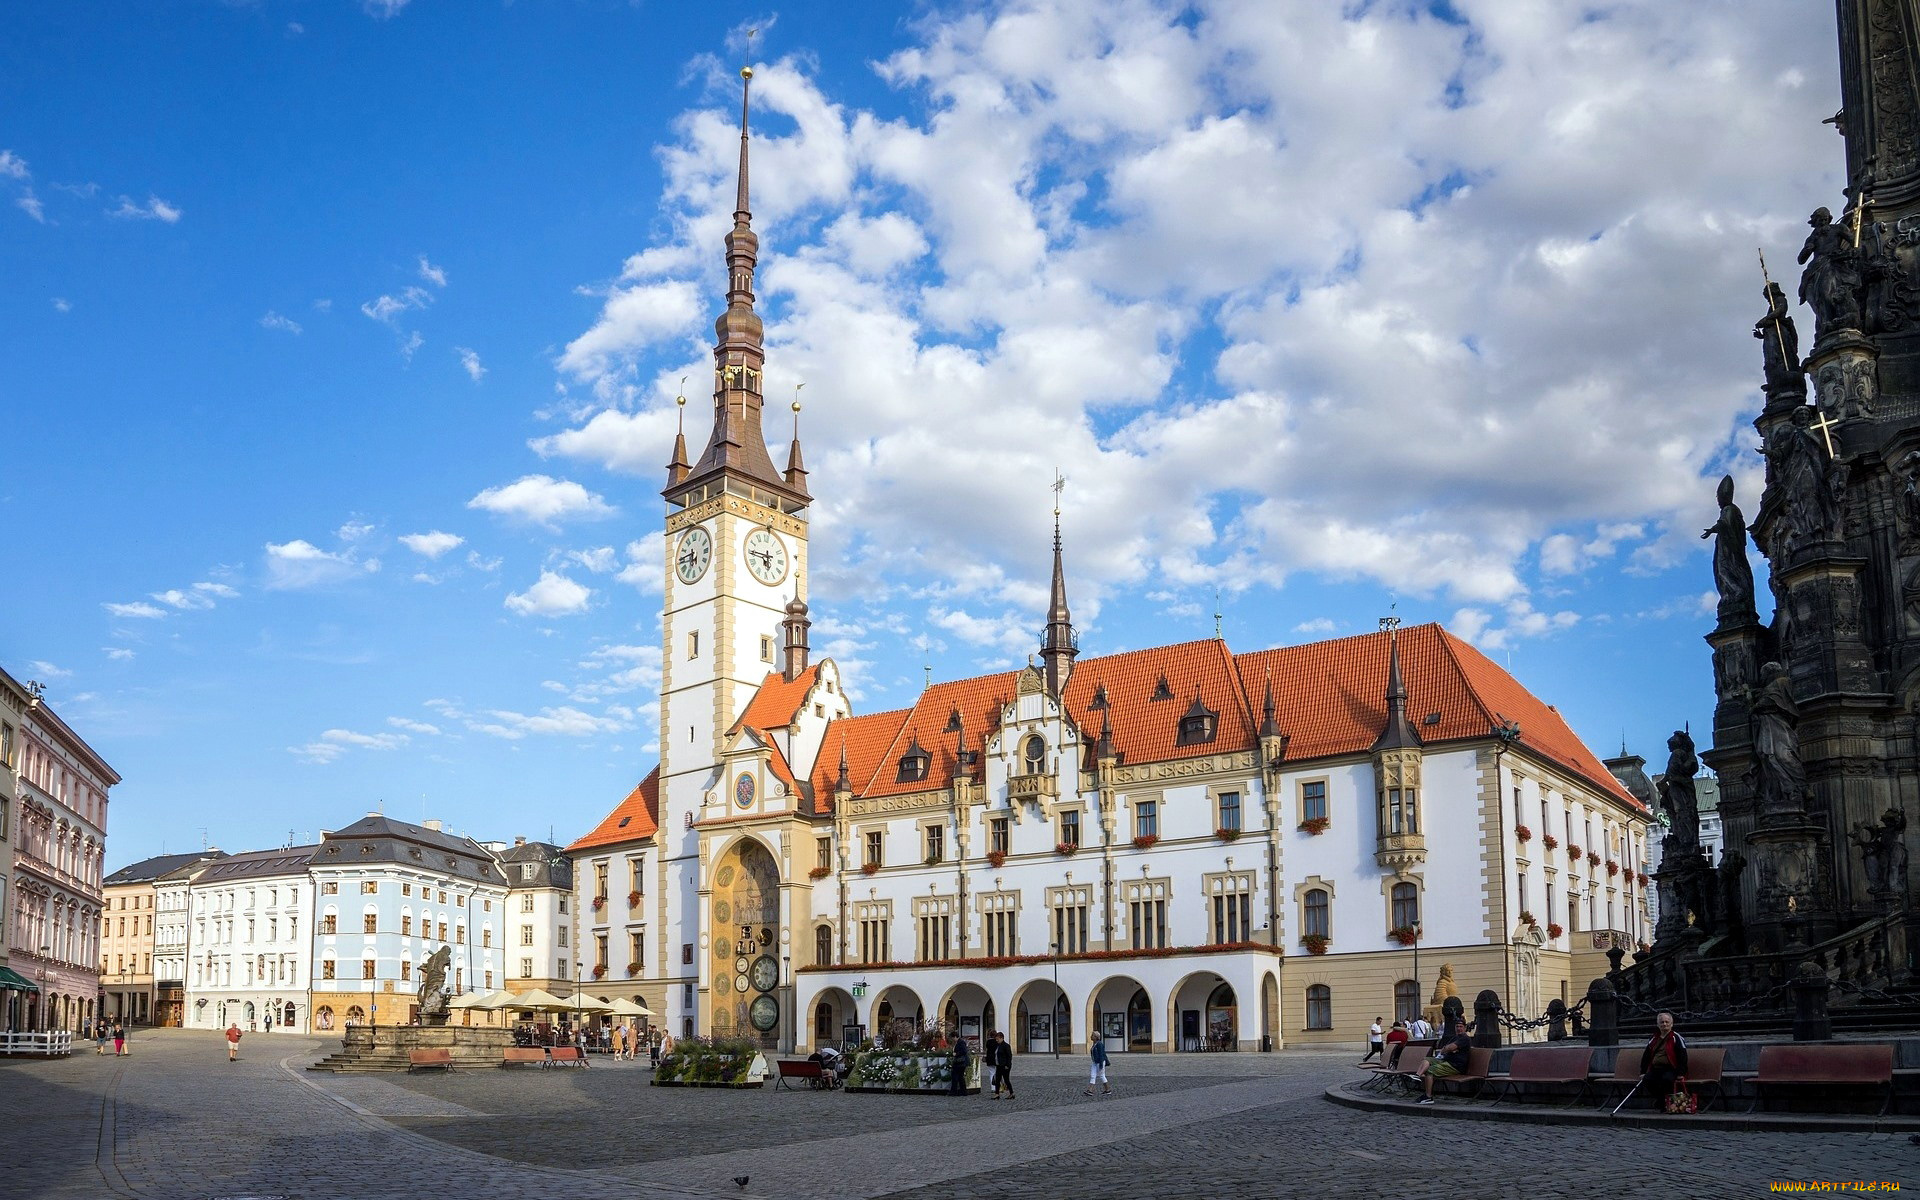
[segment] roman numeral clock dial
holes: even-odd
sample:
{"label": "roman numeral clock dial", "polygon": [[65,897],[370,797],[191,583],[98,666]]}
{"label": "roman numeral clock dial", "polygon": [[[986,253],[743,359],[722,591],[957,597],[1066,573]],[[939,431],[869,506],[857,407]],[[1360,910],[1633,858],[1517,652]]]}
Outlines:
{"label": "roman numeral clock dial", "polygon": [[785,579],[788,571],[788,555],[785,545],[777,535],[766,529],[756,529],[745,538],[743,550],[746,565],[755,579],[770,586],[778,584]]}
{"label": "roman numeral clock dial", "polygon": [[703,577],[711,563],[713,547],[712,537],[704,527],[694,526],[686,531],[680,539],[675,556],[675,569],[678,576],[683,582],[691,584]]}

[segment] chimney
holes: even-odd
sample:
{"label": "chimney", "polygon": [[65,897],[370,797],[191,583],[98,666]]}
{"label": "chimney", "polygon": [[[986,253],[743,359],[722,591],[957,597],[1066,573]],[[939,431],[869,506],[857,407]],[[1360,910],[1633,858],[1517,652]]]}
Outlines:
{"label": "chimney", "polygon": [[423,827],[434,832],[443,832],[443,821],[439,819],[423,820]]}
{"label": "chimney", "polygon": [[516,836],[514,840],[514,847],[523,847],[526,843],[526,838],[523,836]]}

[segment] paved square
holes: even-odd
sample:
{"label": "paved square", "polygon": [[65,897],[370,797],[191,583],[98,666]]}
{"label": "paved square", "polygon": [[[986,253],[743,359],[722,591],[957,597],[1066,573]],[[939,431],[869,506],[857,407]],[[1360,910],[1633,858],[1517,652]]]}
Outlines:
{"label": "paved square", "polygon": [[589,1071],[474,1071],[451,1075],[330,1076],[301,1069],[324,1051],[318,1038],[249,1038],[241,1062],[227,1065],[222,1042],[206,1034],[167,1031],[139,1036],[133,1057],[0,1062],[0,1197],[60,1200],[113,1196],[173,1200],[281,1196],[312,1200],[379,1200],[427,1195],[588,1200],[657,1196],[878,1197],[930,1200],[946,1197],[1423,1197],[1760,1196],[1772,1180],[1888,1180],[1920,1188],[1920,1151],[1899,1135],[1658,1131],[1481,1124],[1357,1112],[1325,1102],[1321,1091],[1352,1074],[1350,1054],[1117,1057],[1113,1098],[1086,1098],[1081,1060],[1022,1059],[1016,1069],[1020,1100],[650,1088],[644,1065],[597,1062]]}

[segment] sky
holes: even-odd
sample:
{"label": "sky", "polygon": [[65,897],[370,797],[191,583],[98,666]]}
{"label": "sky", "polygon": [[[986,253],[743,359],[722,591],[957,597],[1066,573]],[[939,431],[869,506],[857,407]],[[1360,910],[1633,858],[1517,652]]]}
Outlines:
{"label": "sky", "polygon": [[0,533],[12,574],[0,620],[0,666],[27,680],[114,766],[108,869],[165,851],[273,847],[380,809],[485,838],[580,836],[655,762],[664,479],[681,379],[706,381],[733,195],[740,63],[754,63],[753,203],[767,339],[768,436],[779,456],[797,386],[811,487],[813,648],[843,664],[857,712],[908,706],[923,683],[1017,666],[1039,646],[1058,470],[1073,612],[1088,656],[1212,635],[1243,651],[1374,630],[1381,616],[1443,623],[1502,662],[1604,756],[1625,745],[1655,761],[1672,728],[1710,728],[1713,484],[1730,471],[1749,514],[1758,504],[1760,249],[1790,293],[1807,212],[1842,202],[1832,7],[1771,0],[1600,3],[1035,0],[954,4],[368,0],[78,3],[0,9]]}

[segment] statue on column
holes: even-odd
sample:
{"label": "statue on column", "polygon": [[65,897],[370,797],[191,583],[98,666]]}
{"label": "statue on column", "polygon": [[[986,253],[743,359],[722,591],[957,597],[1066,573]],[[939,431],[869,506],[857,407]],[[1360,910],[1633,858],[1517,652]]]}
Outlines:
{"label": "statue on column", "polygon": [[1870,894],[1881,901],[1904,892],[1906,883],[1907,853],[1904,841],[1906,818],[1900,810],[1889,808],[1882,816],[1879,823],[1863,822],[1852,828],[1850,839],[1860,852]]}
{"label": "statue on column", "polygon": [[1695,778],[1699,768],[1695,745],[1687,731],[1674,731],[1667,743],[1671,755],[1660,785],[1661,805],[1670,817],[1669,831],[1665,839],[1669,854],[1682,855],[1690,854],[1698,845],[1698,814]]}
{"label": "statue on column", "polygon": [[1859,330],[1861,325],[1864,278],[1860,256],[1849,230],[1834,223],[1829,209],[1821,206],[1809,217],[1811,231],[1798,256],[1798,262],[1805,265],[1799,288],[1799,299],[1814,311],[1816,341],[1838,330]]}
{"label": "statue on column", "polygon": [[1720,508],[1718,519],[1702,533],[1702,539],[1714,538],[1713,573],[1720,598],[1718,612],[1722,624],[1757,619],[1754,603],[1754,581],[1747,553],[1747,531],[1744,516],[1734,500],[1735,485],[1731,475],[1725,475],[1718,486],[1717,497]]}
{"label": "statue on column", "polygon": [[1790,692],[1788,672],[1780,662],[1768,662],[1761,668],[1762,684],[1750,705],[1751,736],[1754,755],[1754,791],[1760,814],[1803,813],[1808,792],[1805,768],[1801,759],[1797,737],[1798,708]]}
{"label": "statue on column", "polygon": [[1785,533],[1777,552],[1788,553],[1806,542],[1830,539],[1838,526],[1838,505],[1830,477],[1827,456],[1809,428],[1814,411],[1810,405],[1795,406],[1789,420],[1775,426],[1769,436],[1764,451],[1769,461],[1771,483],[1782,491]]}
{"label": "statue on column", "polygon": [[1804,394],[1803,370],[1799,355],[1797,330],[1780,284],[1768,281],[1762,292],[1768,306],[1767,312],[1754,326],[1754,337],[1762,341],[1765,389],[1770,395],[1785,392]]}

